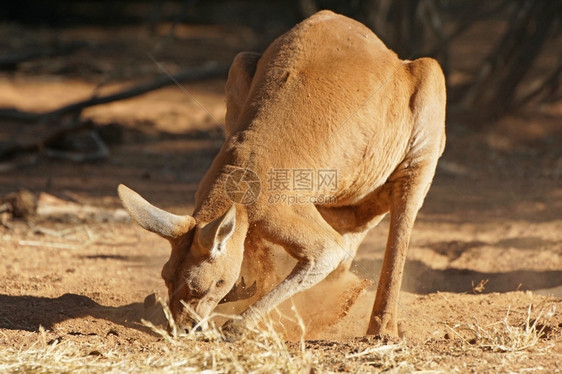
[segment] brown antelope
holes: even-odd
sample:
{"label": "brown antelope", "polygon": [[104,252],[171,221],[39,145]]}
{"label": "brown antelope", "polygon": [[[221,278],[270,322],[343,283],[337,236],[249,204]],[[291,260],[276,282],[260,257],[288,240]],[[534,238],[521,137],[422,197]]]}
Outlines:
{"label": "brown antelope", "polygon": [[[227,138],[196,192],[196,207],[192,216],[177,216],[152,206],[136,193],[121,184],[118,190],[124,205],[142,227],[171,241],[172,253],[162,272],[169,294],[170,307],[177,324],[189,329],[193,324],[181,301],[193,307],[200,316],[208,316],[219,303],[251,296],[257,287],[236,286],[245,253],[252,244],[264,240],[282,246],[297,262],[291,273],[244,311],[239,320],[229,320],[222,329],[236,337],[243,325],[255,323],[256,319],[293,295],[309,288],[341,269],[347,269],[367,231],[378,223],[390,211],[390,225],[387,245],[367,334],[397,335],[397,304],[407,250],[414,221],[429,188],[445,144],[445,81],[438,63],[432,59],[401,60],[365,26],[349,18],[326,11],[321,11],[297,25],[272,43],[262,55],[244,52],[237,55],[230,69],[226,86],[227,107],[226,120]],[[270,183],[274,171],[282,171],[284,176],[295,177],[296,171],[308,173],[309,188],[298,188],[303,179],[284,184]],[[338,180],[328,186],[315,177],[323,171],[333,171]]]}

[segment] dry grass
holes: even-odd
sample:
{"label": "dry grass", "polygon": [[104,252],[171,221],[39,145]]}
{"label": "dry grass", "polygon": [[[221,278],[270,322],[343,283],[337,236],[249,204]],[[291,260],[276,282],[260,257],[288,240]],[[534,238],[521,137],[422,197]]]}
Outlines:
{"label": "dry grass", "polygon": [[[285,372],[290,373],[309,372],[313,366],[317,366],[319,362],[314,362],[312,355],[304,349],[304,339],[301,338],[301,352],[290,352],[283,337],[275,329],[273,321],[267,318],[262,318],[258,327],[247,329],[244,336],[235,344],[227,343],[220,329],[212,322],[213,318],[222,316],[215,314],[203,319],[198,316],[184,304],[198,324],[188,333],[180,333],[175,325],[170,312],[166,304],[160,301],[171,328],[169,332],[146,321],[144,323],[176,348],[184,346],[186,341],[191,342],[206,342],[204,346],[195,345],[198,349],[185,358],[186,363],[201,370],[210,370],[214,372],[245,372],[264,373]],[[300,326],[304,338],[304,324],[295,312],[299,327]]]}
{"label": "dry grass", "polygon": [[[332,342],[336,349],[323,350],[320,345],[308,342],[287,343],[271,319],[263,318],[258,327],[247,329],[244,337],[236,343],[226,342],[219,328],[214,325],[211,318],[199,319],[199,324],[206,327],[198,331],[194,329],[188,333],[182,333],[175,327],[168,308],[163,302],[163,308],[171,326],[170,332],[147,321],[143,322],[162,338],[145,349],[137,350],[128,345],[109,346],[104,343],[80,343],[70,340],[48,340],[46,332],[41,328],[39,332],[39,339],[30,347],[22,349],[5,348],[0,350],[0,373],[123,373],[127,372],[168,373],[200,372],[211,373],[319,373],[331,371],[409,373],[422,369],[426,372],[442,372],[442,358],[448,356],[446,352],[429,352],[423,343],[414,343],[403,340],[388,344],[374,340],[361,345]],[[509,322],[510,310],[502,321],[485,326],[478,323],[447,325],[454,335],[462,340],[461,354],[468,351],[517,352],[529,350],[536,345],[544,334],[544,325],[539,320],[552,317],[555,311],[552,306],[548,308],[543,307],[535,314],[529,306],[523,324],[515,325]],[[295,311],[296,324],[300,326],[304,337],[304,325]],[[465,367],[457,364],[447,370],[464,371]]]}
{"label": "dry grass", "polygon": [[546,300],[539,306],[537,316],[532,320],[532,304],[528,307],[525,319],[523,324],[513,325],[509,322],[510,310],[509,307],[503,320],[482,327],[474,317],[474,323],[454,324],[445,324],[454,335],[462,340],[468,346],[495,352],[515,352],[528,350],[536,345],[544,335],[547,324],[540,320],[544,317],[550,319],[554,316],[555,310],[554,304],[547,308]]}
{"label": "dry grass", "polygon": [[360,361],[361,365],[366,368],[368,367],[375,368],[382,371],[401,372],[412,372],[414,368],[412,364],[417,360],[407,346],[404,340],[396,344],[391,344],[373,347],[368,348],[356,353],[346,355],[345,359],[357,360]]}
{"label": "dry grass", "polygon": [[[138,352],[127,346],[110,347],[103,344],[79,344],[70,340],[60,340],[49,341],[45,330],[41,328],[38,340],[30,347],[23,349],[4,349],[0,351],[0,373],[81,373],[85,372],[122,373],[126,372],[161,373],[197,372],[218,373],[315,373],[330,372],[329,364],[333,364],[333,354],[306,349],[305,338],[289,346],[271,318],[262,318],[258,327],[247,329],[244,337],[234,344],[226,342],[220,330],[212,321],[214,315],[206,319],[199,319],[199,325],[207,327],[200,329],[193,329],[188,333],[179,332],[175,325],[167,306],[160,301],[171,328],[168,330],[145,321],[143,323],[163,338],[149,350]],[[378,370],[396,372],[411,371],[412,365],[407,363],[408,351],[404,341],[397,344],[382,345],[370,348],[354,354],[338,354],[336,360],[349,362],[353,368],[369,371]],[[295,311],[295,322],[301,329],[304,338],[304,323]]]}
{"label": "dry grass", "polygon": [[145,324],[162,337],[161,349],[152,354],[124,351],[125,347],[113,349],[105,346],[80,346],[71,341],[48,342],[44,329],[40,328],[40,340],[27,349],[5,349],[0,352],[0,372],[5,373],[23,372],[28,373],[61,373],[102,372],[116,373],[127,372],[168,373],[189,372],[230,373],[246,372],[259,373],[289,373],[310,372],[312,368],[321,366],[304,347],[304,340],[301,340],[301,351],[290,351],[281,335],[275,331],[273,324],[270,320],[264,319],[258,328],[248,329],[243,339],[236,343],[226,343],[220,330],[209,320],[200,320],[199,325],[208,325],[205,329],[184,334],[180,334],[174,324],[167,306],[162,304],[172,328],[171,333],[144,320]]}

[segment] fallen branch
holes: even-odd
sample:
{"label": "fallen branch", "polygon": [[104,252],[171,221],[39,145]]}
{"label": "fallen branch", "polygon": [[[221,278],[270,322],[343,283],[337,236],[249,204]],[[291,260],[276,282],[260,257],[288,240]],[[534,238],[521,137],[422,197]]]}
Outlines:
{"label": "fallen branch", "polygon": [[161,76],[149,82],[139,84],[115,93],[102,96],[93,97],[67,105],[54,110],[42,113],[25,112],[12,108],[8,108],[0,109],[0,118],[31,122],[57,117],[74,112],[79,112],[85,108],[131,98],[137,96],[180,82],[187,82],[208,79],[226,74],[228,67],[226,64],[219,64],[214,62],[210,62],[202,65],[202,66],[183,71],[173,76]]}

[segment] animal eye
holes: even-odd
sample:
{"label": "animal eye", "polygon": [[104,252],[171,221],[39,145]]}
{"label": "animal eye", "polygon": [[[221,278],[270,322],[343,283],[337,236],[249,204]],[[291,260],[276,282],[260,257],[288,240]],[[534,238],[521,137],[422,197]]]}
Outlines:
{"label": "animal eye", "polygon": [[222,280],[218,280],[216,283],[216,286],[218,287],[222,287],[220,286],[224,285],[225,281],[221,279]]}
{"label": "animal eye", "polygon": [[210,287],[203,291],[202,291],[191,289],[190,290],[191,297],[194,299],[201,299],[209,293],[211,289],[211,286],[208,286]]}

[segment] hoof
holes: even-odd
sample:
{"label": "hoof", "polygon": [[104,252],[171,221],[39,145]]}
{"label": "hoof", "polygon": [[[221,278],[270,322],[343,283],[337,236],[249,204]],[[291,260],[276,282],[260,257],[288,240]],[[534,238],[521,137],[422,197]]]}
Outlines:
{"label": "hoof", "polygon": [[367,335],[374,336],[378,336],[382,338],[395,338],[399,336],[398,331],[397,323],[392,319],[386,321],[382,319],[378,317],[373,319],[370,324],[367,331]]}

